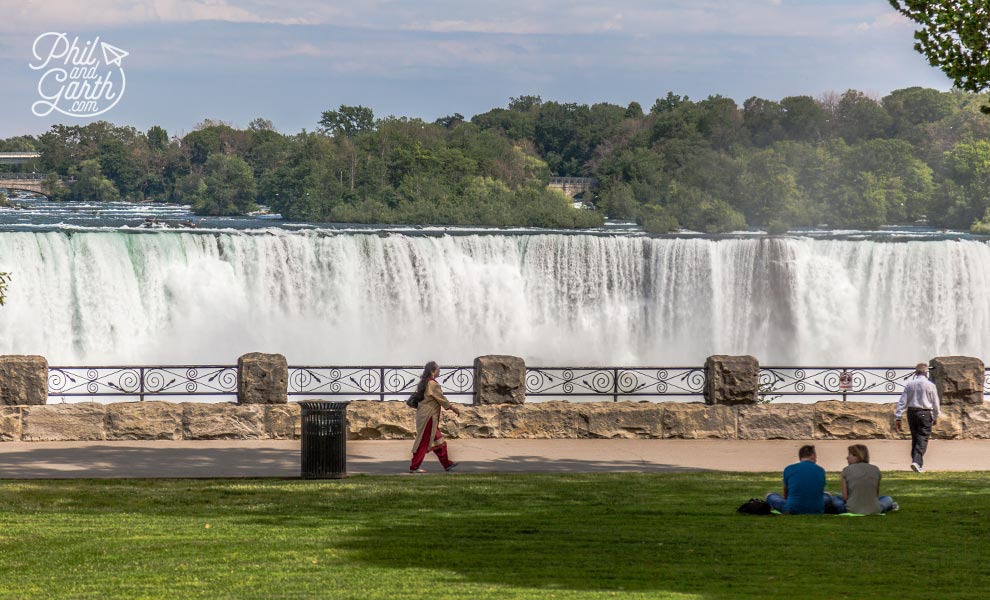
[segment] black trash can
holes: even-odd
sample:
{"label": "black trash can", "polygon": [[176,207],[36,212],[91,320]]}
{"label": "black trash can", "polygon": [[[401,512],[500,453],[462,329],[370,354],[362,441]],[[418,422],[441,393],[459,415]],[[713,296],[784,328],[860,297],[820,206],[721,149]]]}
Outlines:
{"label": "black trash can", "polygon": [[299,402],[301,409],[301,476],[307,479],[337,479],[346,477],[346,440],[347,436],[346,415],[346,408],[349,402],[313,401]]}

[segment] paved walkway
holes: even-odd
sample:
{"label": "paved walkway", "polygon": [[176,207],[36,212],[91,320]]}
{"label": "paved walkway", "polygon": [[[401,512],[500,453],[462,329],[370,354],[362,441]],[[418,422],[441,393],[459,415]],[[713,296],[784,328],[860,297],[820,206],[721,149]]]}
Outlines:
{"label": "paved walkway", "polygon": [[[0,442],[0,479],[78,478],[276,477],[298,477],[300,473],[300,443],[296,441],[265,441],[135,442],[83,442],[49,443]],[[709,470],[775,472],[796,459],[797,450],[805,441],[641,440],[491,440],[467,439],[449,441],[451,456],[460,463],[457,473],[512,472],[643,472]],[[350,441],[348,445],[348,474],[406,474],[411,441]],[[944,441],[931,441],[925,465],[931,471],[990,470],[990,440]],[[873,463],[885,471],[906,470],[909,464],[909,441],[867,440]],[[820,464],[830,473],[845,466],[846,448],[852,441],[816,441]],[[432,454],[424,465],[429,472],[444,473]]]}

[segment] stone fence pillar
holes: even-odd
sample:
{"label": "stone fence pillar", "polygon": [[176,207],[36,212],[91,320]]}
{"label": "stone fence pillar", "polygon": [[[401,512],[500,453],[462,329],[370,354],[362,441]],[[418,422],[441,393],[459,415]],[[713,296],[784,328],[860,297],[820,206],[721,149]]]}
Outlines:
{"label": "stone fence pillar", "polygon": [[524,404],[526,396],[526,368],[524,360],[518,357],[503,355],[488,355],[475,358],[474,363],[474,405],[501,404]]}
{"label": "stone fence pillar", "polygon": [[237,394],[238,404],[287,404],[288,368],[286,358],[280,354],[248,353],[238,358],[238,389]]}
{"label": "stone fence pillar", "polygon": [[982,404],[984,400],[984,379],[985,375],[984,364],[980,359],[962,356],[935,357],[930,363],[930,369],[933,380],[937,388],[941,404],[947,405],[960,404]]}
{"label": "stone fence pillar", "polygon": [[743,356],[715,355],[708,357],[705,364],[705,384],[704,395],[706,404],[740,405],[757,404],[759,392],[759,364],[755,357],[747,355]]}
{"label": "stone fence pillar", "polygon": [[0,359],[0,405],[44,405],[47,401],[48,373],[48,363],[46,357],[34,355],[2,355]]}

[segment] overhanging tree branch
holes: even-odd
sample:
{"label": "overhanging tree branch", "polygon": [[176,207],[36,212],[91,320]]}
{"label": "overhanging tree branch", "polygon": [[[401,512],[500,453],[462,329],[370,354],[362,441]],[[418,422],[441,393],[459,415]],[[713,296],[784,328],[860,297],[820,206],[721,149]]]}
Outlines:
{"label": "overhanging tree branch", "polygon": [[[990,4],[985,0],[955,0],[941,1],[919,0],[888,0],[894,9],[921,25],[921,29],[915,32],[915,49],[927,57],[931,65],[938,67],[951,78],[957,87],[974,92],[980,92],[990,87]],[[984,113],[990,114],[990,105],[980,107]]]}

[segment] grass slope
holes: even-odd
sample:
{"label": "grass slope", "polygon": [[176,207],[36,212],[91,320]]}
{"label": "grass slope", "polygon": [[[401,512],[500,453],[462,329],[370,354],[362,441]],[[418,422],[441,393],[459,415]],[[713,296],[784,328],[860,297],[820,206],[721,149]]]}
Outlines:
{"label": "grass slope", "polygon": [[531,475],[473,475],[405,477],[353,477],[344,481],[214,480],[0,481],[0,597],[7,598],[312,598],[788,598],[983,598],[990,586],[986,557],[990,554],[990,473],[888,474],[882,488],[901,504],[901,511],[879,518],[737,516],[734,511],[742,501],[780,487],[777,474],[668,473],[660,474]]}

